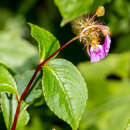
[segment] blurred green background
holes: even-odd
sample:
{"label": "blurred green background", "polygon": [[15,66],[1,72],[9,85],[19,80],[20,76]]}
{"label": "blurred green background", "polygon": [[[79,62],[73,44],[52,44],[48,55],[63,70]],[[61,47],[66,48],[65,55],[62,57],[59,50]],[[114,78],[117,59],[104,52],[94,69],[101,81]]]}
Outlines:
{"label": "blurred green background", "polygon": [[[85,79],[87,84],[88,90],[88,101],[87,106],[82,119],[80,123],[79,130],[124,130],[127,125],[127,122],[130,117],[130,0],[102,0],[106,11],[106,15],[98,20],[101,21],[105,24],[109,26],[111,30],[112,42],[110,52],[108,57],[99,63],[91,64],[85,50],[83,49],[83,45],[77,41],[67,47],[62,51],[58,57],[64,58],[70,61],[78,67]],[[55,2],[52,0],[1,0],[0,3],[0,62],[4,63],[10,67],[18,73],[23,73],[28,70],[35,68],[39,60],[36,47],[37,43],[30,35],[29,28],[27,24],[29,22],[36,24],[48,30],[55,35],[60,42],[61,46],[63,44],[75,36],[75,35],[71,26],[71,22],[62,27],[60,26],[65,20],[63,19],[71,18],[71,10],[74,6],[74,0],[71,0],[67,3],[67,0],[61,0],[63,6],[66,2],[65,9],[69,8],[68,17],[66,13],[64,16],[64,11],[60,8],[58,3],[60,0],[55,0]],[[21,128],[21,130],[62,130],[70,130],[71,128],[64,122],[55,116],[48,108],[44,102],[44,98],[40,97],[28,109],[30,116],[30,120],[28,124],[25,128]],[[86,5],[88,5],[86,8],[87,12],[94,12],[98,4],[95,6],[89,3],[95,3],[96,0],[86,0]],[[0,112],[0,130],[6,130],[6,129],[1,111]],[[82,6],[77,10],[80,12],[80,9],[83,13]],[[75,0],[78,3],[80,0]],[[84,0],[81,1],[83,5]]]}

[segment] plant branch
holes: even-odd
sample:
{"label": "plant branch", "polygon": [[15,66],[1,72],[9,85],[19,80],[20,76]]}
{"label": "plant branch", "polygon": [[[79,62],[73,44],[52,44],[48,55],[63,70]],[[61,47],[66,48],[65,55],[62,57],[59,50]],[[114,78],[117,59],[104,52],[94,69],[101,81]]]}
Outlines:
{"label": "plant branch", "polygon": [[20,111],[20,102],[18,100],[18,103],[15,115],[13,124],[11,130],[15,130],[16,128],[16,126],[18,118]]}
{"label": "plant branch", "polygon": [[20,107],[21,103],[28,92],[30,87],[31,87],[31,86],[39,71],[41,70],[42,66],[45,66],[43,65],[47,62],[59,52],[65,47],[69,44],[73,42],[74,41],[80,37],[78,36],[77,36],[73,38],[62,46],[51,55],[49,57],[39,64],[34,73],[32,77],[27,85],[20,98],[21,99],[17,99],[18,101],[18,103],[15,115],[11,130],[15,130],[16,128],[18,118],[20,111]]}

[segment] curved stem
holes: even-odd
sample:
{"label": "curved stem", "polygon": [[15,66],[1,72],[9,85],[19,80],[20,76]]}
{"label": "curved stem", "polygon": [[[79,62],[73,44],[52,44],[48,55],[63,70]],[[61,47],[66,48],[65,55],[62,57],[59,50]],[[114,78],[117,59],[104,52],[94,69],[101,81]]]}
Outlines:
{"label": "curved stem", "polygon": [[19,100],[18,98],[18,103],[15,115],[11,130],[15,130],[16,128],[16,126],[18,118],[20,111],[20,107],[21,103],[28,92],[29,88],[31,87],[32,83],[36,77],[38,73],[41,69],[43,65],[47,62],[59,52],[65,47],[69,44],[73,42],[74,41],[80,37],[78,36],[77,36],[73,38],[62,46],[51,55],[49,57],[39,64],[34,73],[32,77],[27,85],[20,98]]}

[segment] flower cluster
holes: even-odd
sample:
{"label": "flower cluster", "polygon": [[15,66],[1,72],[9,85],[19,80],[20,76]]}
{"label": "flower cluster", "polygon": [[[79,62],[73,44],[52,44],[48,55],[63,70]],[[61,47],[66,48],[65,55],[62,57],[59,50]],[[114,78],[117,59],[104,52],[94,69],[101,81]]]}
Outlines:
{"label": "flower cluster", "polygon": [[[82,16],[82,17],[75,20],[73,24],[75,32],[80,36],[80,41],[84,43],[88,53],[90,56],[90,61],[93,62],[97,62],[104,58],[106,55],[107,57],[110,48],[111,40],[109,27],[103,25],[95,20],[96,17],[104,16],[105,10],[103,6],[99,6],[96,12],[93,16]],[[104,36],[105,37],[104,42],[104,44],[101,44],[101,40]]]}

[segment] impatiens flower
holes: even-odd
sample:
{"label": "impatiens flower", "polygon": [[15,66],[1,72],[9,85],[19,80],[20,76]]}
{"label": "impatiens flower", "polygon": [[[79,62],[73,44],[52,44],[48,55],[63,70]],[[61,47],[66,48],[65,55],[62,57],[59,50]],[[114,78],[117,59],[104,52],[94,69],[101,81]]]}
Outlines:
{"label": "impatiens flower", "polygon": [[[74,31],[77,33],[78,33],[80,42],[83,42],[85,45],[87,51],[90,57],[90,61],[93,62],[97,62],[101,60],[102,59],[107,56],[110,48],[111,42],[110,31],[108,26],[103,25],[97,21],[96,22],[95,17],[100,17],[104,15],[105,11],[104,7],[103,6],[99,6],[95,14],[93,15],[83,16],[79,18],[73,22]],[[100,44],[100,42],[103,37],[105,37],[104,44]]]}
{"label": "impatiens flower", "polygon": [[104,44],[102,45],[98,45],[95,47],[91,47],[90,50],[90,61],[93,62],[97,62],[104,58],[104,57],[108,55],[109,49],[110,49],[111,39],[109,35],[109,34],[105,37]]}

